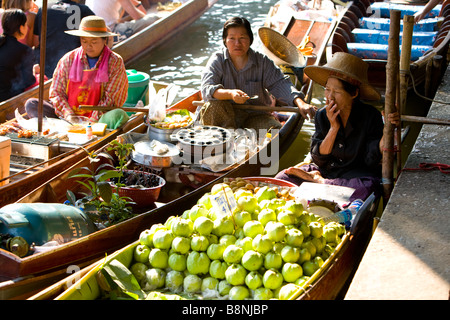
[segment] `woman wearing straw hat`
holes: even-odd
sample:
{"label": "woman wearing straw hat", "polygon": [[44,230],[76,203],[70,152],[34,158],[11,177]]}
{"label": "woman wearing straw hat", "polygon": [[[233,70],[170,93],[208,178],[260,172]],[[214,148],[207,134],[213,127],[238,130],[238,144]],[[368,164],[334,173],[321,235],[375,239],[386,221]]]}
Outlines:
{"label": "woman wearing straw hat", "polygon": [[[87,111],[78,109],[80,105],[114,106],[119,107],[125,103],[128,89],[128,81],[123,60],[119,55],[111,51],[107,45],[108,37],[116,35],[108,31],[103,18],[96,16],[87,16],[81,20],[79,29],[66,31],[69,34],[80,37],[81,46],[65,54],[60,60],[54,72],[49,94],[50,102],[44,102],[44,116],[66,118],[72,115],[86,116],[93,122],[99,121],[102,111]],[[37,117],[37,101],[29,99],[26,104],[26,109],[29,116]]]}
{"label": "woman wearing straw hat", "polygon": [[[381,165],[384,126],[381,113],[371,105],[365,104],[361,100],[379,101],[382,96],[368,83],[367,72],[368,66],[362,59],[350,54],[339,52],[334,54],[328,63],[323,66],[306,66],[305,71],[306,75],[319,84],[325,87],[326,107],[318,111],[315,118],[315,132],[312,137],[310,150],[313,163],[307,164],[300,164],[282,171],[275,177],[299,184],[306,181],[351,187],[356,189],[350,200],[359,198],[365,200],[373,191],[378,195],[380,191]],[[389,114],[387,119],[396,125],[399,120],[398,113]]]}
{"label": "woman wearing straw hat", "polygon": [[[270,114],[257,111],[234,110],[231,103],[242,104],[249,102],[253,104],[266,105],[272,105],[273,101],[271,95],[284,104],[296,105],[304,118],[313,117],[315,113],[315,108],[303,102],[303,94],[297,91],[290,81],[273,62],[270,58],[249,48],[253,41],[253,34],[249,22],[245,18],[233,17],[225,22],[222,35],[224,48],[212,55],[202,75],[202,82],[201,89],[203,98],[206,102],[201,111],[201,120],[203,124],[237,128],[243,127],[257,129],[281,128],[281,123]],[[249,101],[250,96],[256,97]]]}

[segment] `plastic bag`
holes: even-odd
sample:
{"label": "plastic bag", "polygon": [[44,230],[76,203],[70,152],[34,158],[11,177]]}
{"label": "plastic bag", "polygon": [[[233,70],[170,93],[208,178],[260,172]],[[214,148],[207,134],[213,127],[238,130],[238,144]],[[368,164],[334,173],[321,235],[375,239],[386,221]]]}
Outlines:
{"label": "plastic bag", "polygon": [[164,120],[166,116],[166,110],[167,90],[164,88],[158,91],[154,97],[150,102],[149,107],[149,113],[147,119],[148,122],[159,122]]}

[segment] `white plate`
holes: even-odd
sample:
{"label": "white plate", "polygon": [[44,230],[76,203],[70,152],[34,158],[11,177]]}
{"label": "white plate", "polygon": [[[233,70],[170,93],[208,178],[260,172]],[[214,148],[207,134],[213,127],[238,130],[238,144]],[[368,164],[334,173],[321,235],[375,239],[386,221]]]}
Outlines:
{"label": "white plate", "polygon": [[86,135],[87,134],[79,133],[70,133],[70,132],[66,135],[68,135],[69,143],[79,145],[83,145],[96,139],[97,139],[97,135],[93,135],[91,139],[88,139]]}

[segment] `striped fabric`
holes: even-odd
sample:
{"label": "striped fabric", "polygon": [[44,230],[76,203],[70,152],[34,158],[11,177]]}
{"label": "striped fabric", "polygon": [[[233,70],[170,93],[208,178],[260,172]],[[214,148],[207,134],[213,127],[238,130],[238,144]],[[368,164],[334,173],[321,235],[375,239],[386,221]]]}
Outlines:
{"label": "striped fabric", "polygon": [[[128,87],[128,80],[124,64],[122,59],[118,54],[111,52],[109,60],[109,65],[108,70],[109,78],[108,82],[102,84],[102,96],[98,104],[100,106],[112,106],[121,107],[125,102],[127,97]],[[62,118],[74,113],[67,101],[67,96],[66,89],[68,84],[69,74],[75,55],[76,49],[69,52],[59,61],[54,73],[51,88],[50,86],[49,97],[55,109],[55,113]],[[99,111],[94,111],[90,120],[96,122],[103,113]],[[85,54],[83,55],[82,62],[84,69],[88,69],[89,65]],[[97,68],[103,56],[103,52],[95,67]]]}

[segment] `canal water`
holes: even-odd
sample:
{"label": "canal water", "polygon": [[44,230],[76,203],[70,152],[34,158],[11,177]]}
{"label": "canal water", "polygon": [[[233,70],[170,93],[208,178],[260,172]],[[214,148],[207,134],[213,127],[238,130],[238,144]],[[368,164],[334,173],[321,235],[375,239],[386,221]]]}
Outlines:
{"label": "canal water", "polygon": [[[261,46],[257,32],[258,28],[263,25],[271,6],[275,4],[278,0],[219,0],[212,8],[205,13],[195,22],[130,66],[135,69],[149,74],[151,80],[177,84],[180,88],[175,101],[180,100],[199,90],[201,81],[201,74],[203,69],[212,53],[222,48],[222,30],[224,22],[232,16],[244,16],[250,21],[254,35],[254,41],[252,48],[258,50]],[[279,170],[283,169],[301,162],[308,156],[311,136],[314,131],[314,124],[306,120],[301,131],[292,145],[281,158],[278,164]],[[403,146],[402,159],[403,164],[413,145],[421,126],[420,124],[411,124],[411,129]],[[430,103],[425,103],[414,95],[407,100],[414,102],[408,114],[425,116]],[[314,90],[319,96],[313,97],[312,103],[319,106],[323,106],[323,98],[320,94],[320,90]],[[414,104],[422,104],[419,108]]]}
{"label": "canal water", "polygon": [[[275,4],[278,0],[219,0],[212,8],[205,13],[195,22],[144,57],[135,62],[130,67],[149,74],[151,80],[177,84],[180,88],[175,101],[180,100],[199,90],[201,82],[201,74],[203,69],[212,53],[222,48],[222,30],[224,22],[229,18],[235,16],[241,16],[246,18],[250,21],[254,35],[253,49],[258,50],[261,45],[257,32],[258,28],[263,25],[271,6]],[[303,161],[309,151],[310,137],[314,130],[314,124],[306,120],[301,132],[291,147],[279,161],[279,170]]]}

